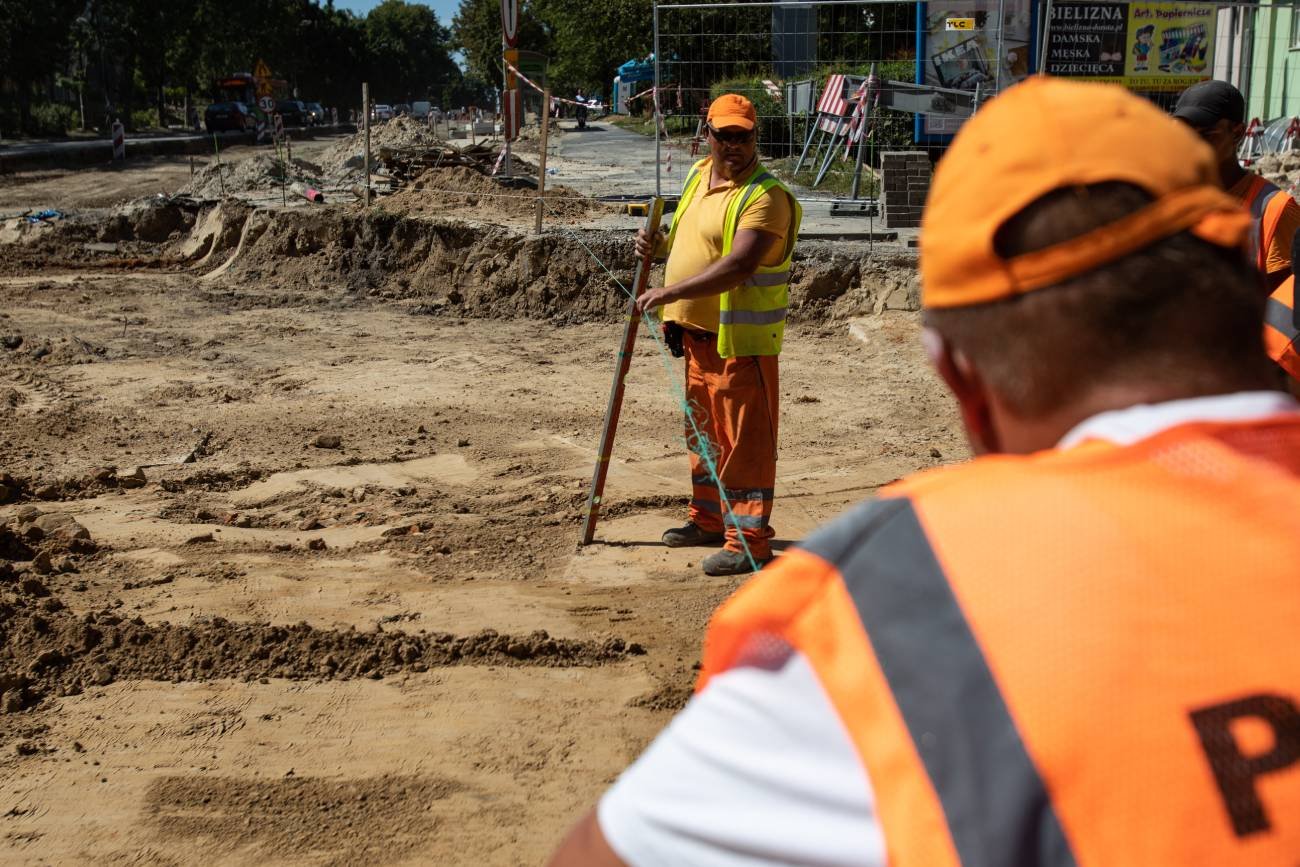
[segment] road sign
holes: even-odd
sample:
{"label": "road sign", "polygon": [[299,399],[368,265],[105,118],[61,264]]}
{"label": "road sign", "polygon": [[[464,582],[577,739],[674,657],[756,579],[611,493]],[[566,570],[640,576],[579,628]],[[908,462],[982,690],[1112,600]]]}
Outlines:
{"label": "road sign", "polygon": [[263,60],[259,59],[256,64],[254,70],[254,77],[256,81],[256,91],[258,97],[269,97],[273,95],[272,76],[271,70]]}
{"label": "road sign", "polygon": [[507,46],[514,47],[517,43],[519,18],[519,7],[518,0],[501,0],[501,15],[504,40]]}
{"label": "road sign", "polygon": [[275,99],[271,96],[263,96],[258,99],[258,107],[265,112],[273,112],[276,107]]}

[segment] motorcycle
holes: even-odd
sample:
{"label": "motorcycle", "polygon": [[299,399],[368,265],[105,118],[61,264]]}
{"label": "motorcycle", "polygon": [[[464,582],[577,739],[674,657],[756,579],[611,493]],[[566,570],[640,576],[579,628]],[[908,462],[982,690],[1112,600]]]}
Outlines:
{"label": "motorcycle", "polygon": [[577,122],[577,130],[585,130],[588,117],[588,108],[585,100],[580,94],[577,98],[578,105],[575,114]]}

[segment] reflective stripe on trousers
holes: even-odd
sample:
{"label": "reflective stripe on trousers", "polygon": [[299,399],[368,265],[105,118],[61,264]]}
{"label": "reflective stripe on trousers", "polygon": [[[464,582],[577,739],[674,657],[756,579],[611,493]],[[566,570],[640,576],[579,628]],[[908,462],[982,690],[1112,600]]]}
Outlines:
{"label": "reflective stripe on trousers", "polygon": [[[688,519],[709,532],[726,531],[728,549],[741,551],[739,539],[742,534],[752,555],[759,560],[772,556],[768,542],[774,533],[769,525],[775,480],[779,390],[777,355],[721,359],[718,354],[714,335],[688,332],[683,344],[686,352],[686,392],[688,404],[694,408],[696,427],[708,438],[731,512],[725,515],[718,489],[702,459],[693,448],[690,453],[692,496]],[[689,442],[695,435],[689,422],[685,428]]]}

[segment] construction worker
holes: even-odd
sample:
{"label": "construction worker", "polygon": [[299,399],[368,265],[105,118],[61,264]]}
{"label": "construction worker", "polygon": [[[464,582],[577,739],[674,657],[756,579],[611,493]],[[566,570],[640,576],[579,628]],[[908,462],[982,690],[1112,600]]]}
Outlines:
{"label": "construction worker", "polygon": [[724,94],[712,102],[706,119],[711,155],[692,166],[666,237],[651,238],[641,229],[635,242],[639,256],[668,253],[664,287],[646,290],[637,303],[642,311],[662,306],[666,337],[675,355],[685,356],[692,496],[685,525],[663,533],[662,542],[669,547],[723,545],[722,549],[703,559],[702,568],[709,576],[746,573],[772,559],[770,519],[775,481],[778,425],[778,356],[782,347],[790,267],[802,212],[792,193],[758,162],[755,114],[752,102],[738,94]]}
{"label": "construction worker", "polygon": [[1254,220],[1249,236],[1249,245],[1269,293],[1275,291],[1292,271],[1292,237],[1300,227],[1300,205],[1287,193],[1268,180],[1241,167],[1237,153],[1245,134],[1245,99],[1238,89],[1226,82],[1211,80],[1192,85],[1179,96],[1173,115],[1189,125],[1214,149],[1222,186],[1248,207]]}
{"label": "construction worker", "polygon": [[713,615],[695,697],[563,843],[552,864],[1057,865],[1292,865],[1300,846],[1300,599],[1295,590],[1300,524],[1300,404],[1278,390],[1261,344],[1258,278],[1240,252],[1250,218],[1218,184],[1213,153],[1189,129],[1120,87],[1035,76],[991,100],[964,126],[937,168],[924,218],[920,247],[926,351],[956,399],[977,459],[904,479],[827,525],[747,583]]}
{"label": "construction worker", "polygon": [[[1285,375],[1284,379],[1289,392],[1300,396],[1300,319],[1295,308],[1295,277],[1300,271],[1300,263],[1293,261],[1292,273],[1271,296],[1266,306],[1264,336],[1265,347],[1269,355],[1279,366]],[[1300,253],[1300,230],[1292,239],[1292,250]]]}

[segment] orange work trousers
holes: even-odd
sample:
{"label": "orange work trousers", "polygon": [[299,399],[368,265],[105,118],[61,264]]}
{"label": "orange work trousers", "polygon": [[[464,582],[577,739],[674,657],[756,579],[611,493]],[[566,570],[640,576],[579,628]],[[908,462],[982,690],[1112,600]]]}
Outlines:
{"label": "orange work trousers", "polygon": [[[691,416],[686,423],[686,435],[689,446],[692,490],[688,519],[707,532],[726,531],[726,548],[741,553],[741,535],[755,560],[765,560],[772,556],[769,543],[774,531],[769,527],[776,473],[779,405],[778,356],[721,357],[717,353],[716,334],[686,329],[683,341],[686,365],[686,396]],[[708,447],[732,514],[727,515],[718,488],[698,450]]]}

